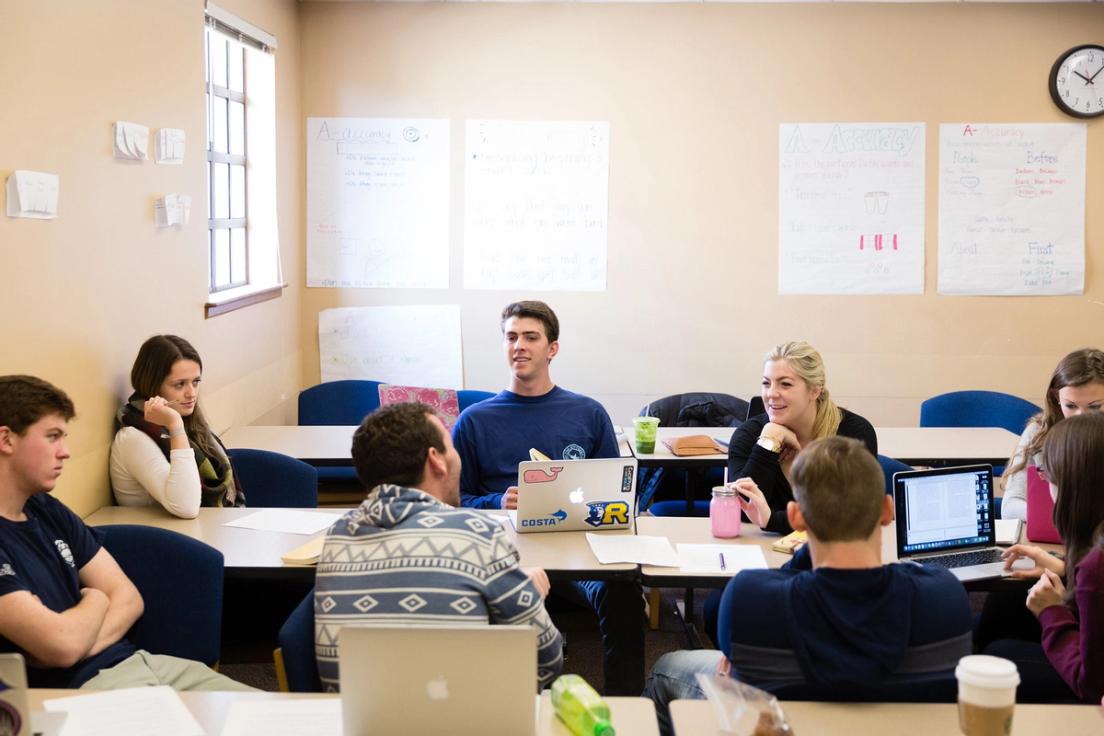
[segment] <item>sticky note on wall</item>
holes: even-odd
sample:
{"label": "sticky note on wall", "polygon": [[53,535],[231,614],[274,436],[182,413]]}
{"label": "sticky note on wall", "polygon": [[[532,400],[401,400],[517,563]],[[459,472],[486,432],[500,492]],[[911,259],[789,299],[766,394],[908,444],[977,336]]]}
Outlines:
{"label": "sticky note on wall", "polygon": [[40,219],[56,219],[58,201],[59,177],[55,174],[22,170],[17,170],[12,172],[7,181],[7,216],[14,217]]}

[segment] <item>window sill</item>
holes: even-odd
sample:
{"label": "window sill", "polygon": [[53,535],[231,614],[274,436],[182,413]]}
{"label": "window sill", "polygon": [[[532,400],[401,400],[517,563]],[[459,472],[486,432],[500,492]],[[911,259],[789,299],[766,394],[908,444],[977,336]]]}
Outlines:
{"label": "window sill", "polygon": [[280,297],[287,284],[282,284],[260,287],[249,285],[209,296],[209,300],[205,305],[205,317],[210,318],[246,307],[255,304]]}

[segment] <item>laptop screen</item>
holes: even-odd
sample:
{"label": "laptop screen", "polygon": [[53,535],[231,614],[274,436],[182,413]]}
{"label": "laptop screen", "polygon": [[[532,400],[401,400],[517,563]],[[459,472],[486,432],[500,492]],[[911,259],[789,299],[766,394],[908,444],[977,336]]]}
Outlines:
{"label": "laptop screen", "polygon": [[995,526],[993,518],[993,483],[991,466],[985,465],[904,472],[894,475],[894,495],[896,510],[897,542],[899,556],[933,553],[971,547],[995,545]]}

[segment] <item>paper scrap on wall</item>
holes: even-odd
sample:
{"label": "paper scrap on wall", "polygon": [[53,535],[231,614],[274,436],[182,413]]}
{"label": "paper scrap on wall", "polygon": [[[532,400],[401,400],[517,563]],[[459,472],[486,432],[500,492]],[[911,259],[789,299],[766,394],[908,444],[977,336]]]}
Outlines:
{"label": "paper scrap on wall", "polygon": [[9,217],[40,219],[55,219],[57,214],[59,185],[59,177],[55,174],[23,170],[16,170],[10,174],[7,181],[6,203],[6,212]]}
{"label": "paper scrap on wall", "polygon": [[779,150],[779,292],[785,294],[862,294],[923,293],[924,286],[924,171],[925,127],[923,123],[812,123],[780,125]]}
{"label": "paper scrap on wall", "polygon": [[1086,131],[1085,124],[989,124],[959,123],[940,125],[939,272],[938,293],[957,295],[1034,295],[1079,294],[1084,290]]}
{"label": "paper scrap on wall", "polygon": [[415,306],[380,306],[325,309],[318,316],[321,380],[365,379],[398,384],[438,388],[463,388],[460,305],[419,305]]}
{"label": "paper scrap on wall", "polygon": [[115,121],[113,128],[113,149],[115,158],[145,161],[148,157],[149,128],[140,124],[123,121]]}
{"label": "paper scrap on wall", "polygon": [[185,148],[185,131],[181,129],[162,128],[157,131],[156,144],[156,163],[179,165],[183,163]]}
{"label": "paper scrap on wall", "polygon": [[464,287],[478,289],[513,289],[601,291],[606,289],[609,141],[608,122],[468,120],[466,127],[465,189]]}
{"label": "paper scrap on wall", "polygon": [[184,194],[170,194],[155,200],[155,216],[158,227],[182,226],[188,224],[190,217],[191,196]]}
{"label": "paper scrap on wall", "polygon": [[449,121],[441,119],[309,118],[307,134],[307,285],[316,287],[447,288],[449,284]]}

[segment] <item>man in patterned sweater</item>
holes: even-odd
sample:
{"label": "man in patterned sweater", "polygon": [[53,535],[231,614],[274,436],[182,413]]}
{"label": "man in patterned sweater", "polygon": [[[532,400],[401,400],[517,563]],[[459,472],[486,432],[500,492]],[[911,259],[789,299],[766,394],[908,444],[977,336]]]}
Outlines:
{"label": "man in patterned sweater", "polygon": [[342,626],[410,624],[442,625],[529,624],[538,629],[537,683],[545,688],[562,668],[562,639],[545,610],[543,600],[549,589],[548,577],[541,568],[520,569],[518,551],[494,518],[478,511],[458,508],[461,462],[447,431],[429,407],[416,403],[389,405],[370,414],[353,435],[352,455],[359,479],[369,491],[365,502],[344,516],[329,530],[317,570],[315,602],[315,647],[321,681],[325,690],[338,691],[338,631]]}

